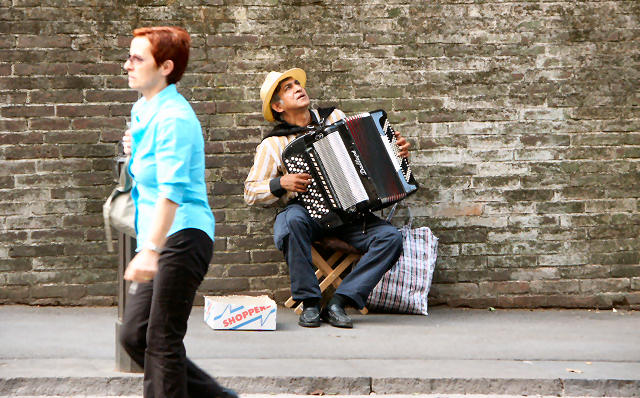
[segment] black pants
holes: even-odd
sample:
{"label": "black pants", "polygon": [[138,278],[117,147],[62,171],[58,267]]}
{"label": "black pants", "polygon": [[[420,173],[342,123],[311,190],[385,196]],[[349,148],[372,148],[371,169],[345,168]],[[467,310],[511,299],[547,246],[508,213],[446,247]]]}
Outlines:
{"label": "black pants", "polygon": [[213,243],[207,234],[197,229],[184,229],[170,236],[160,256],[158,272],[152,282],[139,284],[134,294],[128,294],[124,316],[124,322],[119,338],[122,345],[136,363],[144,368],[144,398],[175,397],[181,398],[194,397],[204,397],[213,398],[220,395],[222,388],[216,381],[187,358],[183,340],[186,333],[188,321],[196,291],[206,274],[213,251]]}

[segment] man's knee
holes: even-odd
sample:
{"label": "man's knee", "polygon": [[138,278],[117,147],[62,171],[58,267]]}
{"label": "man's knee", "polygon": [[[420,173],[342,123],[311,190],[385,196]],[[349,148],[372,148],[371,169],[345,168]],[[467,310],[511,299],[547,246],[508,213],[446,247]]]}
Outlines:
{"label": "man's knee", "polygon": [[279,213],[274,224],[274,242],[277,248],[282,251],[285,251],[286,242],[291,234],[299,235],[305,231],[308,227],[308,223],[305,217],[309,217],[304,209],[300,206],[291,205],[283,211]]}
{"label": "man's knee", "polygon": [[403,242],[403,237],[402,233],[398,230],[394,228],[390,233],[389,237],[390,245],[393,247],[399,249],[397,250],[402,250]]}
{"label": "man's knee", "polygon": [[403,249],[403,237],[401,232],[394,228],[390,228],[385,231],[384,237],[381,240],[381,242],[386,251],[395,259],[399,258],[402,253]]}
{"label": "man's knee", "polygon": [[403,237],[401,232],[396,228],[390,225],[380,229],[377,233],[376,240],[380,242],[385,247],[389,249],[402,249]]}
{"label": "man's knee", "polygon": [[311,218],[304,208],[300,206],[293,206],[289,209],[288,209],[285,215],[285,221],[290,229],[294,228],[309,227],[311,222]]}

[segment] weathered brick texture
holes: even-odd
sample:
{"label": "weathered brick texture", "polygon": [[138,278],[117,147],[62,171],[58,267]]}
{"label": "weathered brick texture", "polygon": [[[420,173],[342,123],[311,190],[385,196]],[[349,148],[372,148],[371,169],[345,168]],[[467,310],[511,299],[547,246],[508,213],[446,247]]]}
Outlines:
{"label": "weathered brick texture", "polygon": [[[409,200],[417,226],[429,225],[441,240],[431,303],[477,307],[640,307],[640,39],[640,3],[636,1],[420,1],[398,0],[337,1],[295,0],[118,0],[0,0],[0,303],[114,305],[116,285],[116,257],[106,253],[101,222],[101,203],[112,188],[112,159],[135,94],[128,88],[121,64],[127,55],[131,29],[144,25],[174,24],[186,27],[194,37],[190,68],[178,88],[192,103],[202,123],[207,140],[207,179],[218,224],[215,256],[202,293],[267,293],[280,300],[288,296],[287,268],[270,238],[274,210],[248,208],[242,200],[242,185],[252,161],[254,148],[268,127],[260,115],[259,87],[267,71],[299,66],[308,71],[308,89],[316,105],[335,104],[348,113],[384,108],[413,145],[411,160],[423,189]],[[404,209],[395,222],[402,223]]]}

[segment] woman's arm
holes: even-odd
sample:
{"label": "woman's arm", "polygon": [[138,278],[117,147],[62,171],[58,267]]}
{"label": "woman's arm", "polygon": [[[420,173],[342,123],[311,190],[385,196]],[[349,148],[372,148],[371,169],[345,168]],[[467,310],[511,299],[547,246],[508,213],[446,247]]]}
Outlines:
{"label": "woman's arm", "polygon": [[158,269],[159,252],[166,242],[166,237],[173,223],[178,205],[174,202],[161,196],[156,203],[154,216],[149,239],[143,246],[143,248],[130,262],[124,275],[124,279],[136,282],[149,282],[155,275]]}

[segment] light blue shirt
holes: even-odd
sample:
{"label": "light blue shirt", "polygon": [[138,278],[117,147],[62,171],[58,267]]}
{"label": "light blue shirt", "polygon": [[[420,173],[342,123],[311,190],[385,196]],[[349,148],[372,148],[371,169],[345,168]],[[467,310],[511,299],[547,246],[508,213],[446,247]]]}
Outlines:
{"label": "light blue shirt", "polygon": [[182,95],[178,93],[175,85],[171,84],[148,101],[143,97],[136,102],[131,110],[132,154],[129,170],[133,178],[132,196],[136,210],[136,225],[138,252],[148,239],[155,214],[155,206],[158,198],[167,198],[179,205],[172,225],[167,236],[187,228],[196,228],[206,233],[214,240],[215,221],[207,197],[205,178],[204,140],[200,123],[190,105]]}

